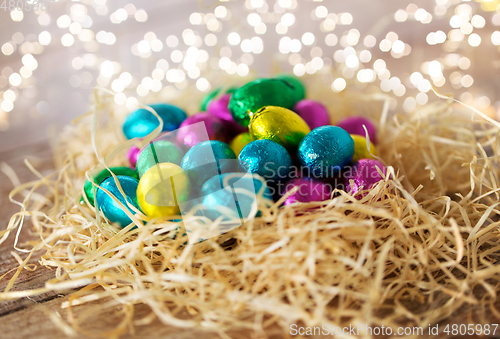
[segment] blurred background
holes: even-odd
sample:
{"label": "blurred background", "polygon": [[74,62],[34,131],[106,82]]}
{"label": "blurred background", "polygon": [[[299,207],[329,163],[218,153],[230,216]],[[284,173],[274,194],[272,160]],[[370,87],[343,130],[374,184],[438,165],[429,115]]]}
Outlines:
{"label": "blurred background", "polygon": [[410,112],[436,98],[431,89],[433,85],[440,93],[453,93],[456,98],[496,118],[500,107],[498,92],[500,85],[499,69],[500,21],[500,1],[420,0],[415,2],[399,0],[354,0],[350,1],[312,0],[179,0],[158,1],[62,0],[52,2],[29,0],[0,1],[0,152],[42,141],[76,117],[89,111],[93,89],[97,86],[113,90],[115,104],[129,111],[152,96],[167,97],[170,92],[192,87],[201,92],[210,92],[219,73],[242,77],[270,75],[277,71],[294,73],[298,77],[316,73],[334,73],[335,77],[331,83],[332,92],[341,92],[349,85],[361,89],[376,88],[395,97],[391,109],[397,112]]}

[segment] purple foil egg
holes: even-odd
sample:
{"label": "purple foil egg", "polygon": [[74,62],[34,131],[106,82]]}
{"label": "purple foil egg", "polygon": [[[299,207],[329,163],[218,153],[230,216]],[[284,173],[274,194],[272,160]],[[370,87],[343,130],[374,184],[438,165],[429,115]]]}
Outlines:
{"label": "purple foil egg", "polygon": [[295,105],[294,110],[297,113],[304,119],[311,129],[330,124],[330,117],[328,111],[324,105],[319,102],[309,99],[305,99],[300,101]]}
{"label": "purple foil egg", "polygon": [[217,117],[208,113],[202,112],[189,117],[181,124],[177,133],[177,141],[181,144],[189,148],[203,141],[213,140],[217,140],[225,142],[227,138],[225,134],[223,121]]}
{"label": "purple foil egg", "polygon": [[135,168],[137,163],[138,158],[141,150],[137,147],[134,144],[129,150],[127,154],[127,157],[132,168]]}
{"label": "purple foil egg", "polygon": [[374,144],[376,144],[376,130],[374,125],[371,121],[366,118],[359,116],[354,116],[343,119],[336,125],[346,130],[350,134],[366,136],[365,129],[364,131],[363,125],[366,126],[370,140]]}
{"label": "purple foil egg", "polygon": [[231,134],[236,135],[248,131],[248,129],[235,122],[230,111],[229,110],[228,106],[231,98],[231,94],[226,94],[216,100],[212,100],[207,108],[207,112],[214,116],[215,116],[222,120],[227,127]]}
{"label": "purple foil egg", "polygon": [[[346,167],[346,169],[343,173],[343,178],[345,191],[354,194],[362,190],[369,190],[383,178],[377,170],[377,166],[384,174],[388,173],[386,168],[380,161],[373,159],[361,159],[350,167]],[[364,194],[357,197],[361,199],[367,192]]]}
{"label": "purple foil egg", "polygon": [[291,195],[285,200],[284,205],[287,205],[298,202],[304,202],[323,201],[329,199],[332,191],[332,189],[330,185],[322,181],[316,179],[310,178],[300,178],[291,180],[287,183],[285,189],[285,193],[289,191],[295,187],[299,187],[295,193]]}

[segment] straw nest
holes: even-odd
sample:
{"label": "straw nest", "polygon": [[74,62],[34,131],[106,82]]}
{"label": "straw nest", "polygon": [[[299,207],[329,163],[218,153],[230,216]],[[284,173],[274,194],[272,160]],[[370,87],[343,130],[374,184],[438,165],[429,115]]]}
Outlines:
{"label": "straw nest", "polygon": [[[107,92],[96,90],[91,112],[77,121],[61,135],[55,152],[58,171],[39,180],[21,185],[12,192],[11,199],[18,198],[21,211],[12,217],[7,230],[1,232],[2,240],[25,225],[36,231],[37,239],[18,246],[28,252],[45,251],[39,263],[56,269],[56,277],[42,289],[11,292],[16,275],[0,300],[11,299],[78,286],[83,288],[61,307],[73,309],[90,302],[92,314],[105,313],[111,308],[120,307],[124,318],[108,336],[120,336],[135,326],[146,326],[156,318],[166,325],[215,333],[223,337],[243,336],[265,337],[267,333],[289,333],[291,324],[306,326],[365,324],[396,328],[401,325],[426,327],[448,317],[465,305],[473,305],[481,318],[486,312],[500,319],[500,313],[494,306],[500,282],[500,240],[498,227],[499,175],[499,124],[480,113],[454,103],[452,99],[442,98],[409,114],[388,114],[388,101],[380,94],[348,89],[338,95],[323,86],[319,76],[309,79],[309,95],[326,103],[334,119],[353,114],[367,115],[377,122],[379,135],[378,153],[388,168],[387,177],[360,200],[340,190],[330,201],[280,206],[280,202],[262,210],[261,216],[223,235],[198,244],[186,244],[186,237],[170,235],[179,224],[134,216],[137,228],[120,229],[107,223],[101,215],[79,202],[85,177],[105,166],[126,165],[126,151],[134,141],[124,141],[120,128],[124,114],[112,104],[112,97]],[[97,335],[101,332],[86,325],[84,314],[59,320],[64,330]],[[191,105],[194,91],[186,89],[168,98],[172,103]],[[152,312],[143,318],[134,314],[134,305],[145,304]]]}

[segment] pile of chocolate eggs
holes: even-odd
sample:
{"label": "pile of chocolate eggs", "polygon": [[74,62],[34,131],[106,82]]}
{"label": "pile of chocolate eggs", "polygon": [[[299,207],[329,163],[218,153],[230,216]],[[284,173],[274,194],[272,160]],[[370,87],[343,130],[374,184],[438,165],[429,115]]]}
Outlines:
{"label": "pile of chocolate eggs", "polygon": [[[201,102],[201,112],[189,117],[181,108],[168,104],[150,105],[162,121],[162,134],[143,148],[132,147],[128,153],[128,159],[132,168],[116,167],[108,169],[118,178],[121,190],[108,170],[103,171],[93,178],[95,184],[100,185],[102,189],[97,188],[88,180],[84,187],[85,201],[101,210],[109,221],[119,223],[123,228],[132,222],[130,217],[138,210],[151,218],[171,218],[195,202],[203,207],[204,215],[213,218],[225,217],[221,211],[235,200],[235,192],[248,191],[246,197],[236,199],[237,212],[234,217],[247,218],[251,212],[250,207],[259,196],[276,201],[288,192],[284,205],[303,202],[322,201],[330,199],[335,188],[343,189],[361,198],[382,178],[387,169],[376,158],[376,128],[370,120],[359,116],[348,117],[332,125],[332,119],[326,107],[318,101],[306,99],[306,88],[300,80],[290,75],[280,75],[273,78],[263,78],[252,81],[239,88],[218,89],[207,95]],[[126,139],[143,138],[161,125],[157,116],[147,109],[139,109],[129,115],[122,126]]]}

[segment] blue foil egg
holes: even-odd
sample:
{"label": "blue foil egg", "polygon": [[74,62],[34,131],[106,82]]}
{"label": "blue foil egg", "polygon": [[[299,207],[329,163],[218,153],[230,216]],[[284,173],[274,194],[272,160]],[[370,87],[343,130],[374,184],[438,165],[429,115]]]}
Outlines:
{"label": "blue foil egg", "polygon": [[256,216],[251,214],[253,205],[259,195],[262,195],[264,198],[272,200],[272,193],[260,176],[254,174],[244,173],[227,173],[220,175],[214,176],[203,185],[200,196],[203,196],[202,204],[204,208],[204,215],[213,220],[223,215],[225,219],[245,219]]}
{"label": "blue foil egg", "polygon": [[299,145],[297,154],[301,165],[307,167],[309,171],[308,176],[327,178],[333,178],[338,171],[350,162],[354,154],[354,143],[353,139],[347,131],[339,127],[333,126],[322,126],[313,130],[307,135],[303,139]]}
{"label": "blue foil egg", "polygon": [[[101,187],[107,190],[115,197],[133,214],[136,214],[127,206],[126,202],[127,201],[139,210],[139,207],[136,194],[139,181],[133,177],[125,176],[117,176],[120,185],[126,196],[126,201],[121,193],[118,188],[113,177],[109,177],[100,184]],[[119,204],[114,201],[104,190],[98,189],[96,196],[97,207],[104,213],[105,217],[112,222],[120,224],[121,227],[125,227],[131,223],[132,221]]]}
{"label": "blue foil egg", "polygon": [[237,171],[238,166],[235,153],[227,143],[215,140],[209,140],[194,145],[184,156],[181,162],[181,168],[186,172],[189,177],[193,191],[197,192],[207,180],[216,175]]}
{"label": "blue foil egg", "polygon": [[[155,115],[146,109],[141,108],[130,114],[126,119],[123,126],[123,132],[127,139],[142,138],[146,136],[159,126],[159,122]],[[163,125],[162,132],[171,131],[178,129],[181,123],[187,118],[187,114],[181,109],[173,105],[167,104],[154,104],[149,105],[160,117],[163,121]]]}
{"label": "blue foil egg", "polygon": [[239,166],[241,171],[257,174],[264,178],[267,181],[275,182],[288,179],[292,164],[292,160],[290,155],[286,148],[279,144],[269,139],[263,139],[250,142],[241,150],[239,157]]}

